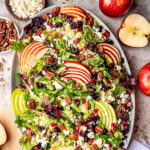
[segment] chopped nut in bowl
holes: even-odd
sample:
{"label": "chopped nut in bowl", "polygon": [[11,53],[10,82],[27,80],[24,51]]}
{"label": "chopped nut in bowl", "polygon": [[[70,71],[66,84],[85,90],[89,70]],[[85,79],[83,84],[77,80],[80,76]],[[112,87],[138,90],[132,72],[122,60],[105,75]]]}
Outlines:
{"label": "chopped nut in bowl", "polygon": [[8,11],[15,19],[23,21],[27,21],[32,18],[33,18],[35,14],[36,14],[40,11],[45,8],[46,3],[45,0],[5,0],[5,4]]}
{"label": "chopped nut in bowl", "polygon": [[16,25],[9,19],[5,17],[1,17],[0,15],[0,54],[3,53],[9,52],[10,51],[10,47],[12,46],[11,42],[13,41],[17,41],[19,35],[19,31]]}

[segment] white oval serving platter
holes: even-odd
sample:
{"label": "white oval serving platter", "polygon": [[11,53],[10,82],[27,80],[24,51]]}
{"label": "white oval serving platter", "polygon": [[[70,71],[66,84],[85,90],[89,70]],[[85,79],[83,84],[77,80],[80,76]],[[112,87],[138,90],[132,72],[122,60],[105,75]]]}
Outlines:
{"label": "white oval serving platter", "polygon": [[[113,34],[109,29],[101,20],[102,19],[100,19],[91,12],[87,10],[83,9],[87,12],[90,13],[93,17],[94,18],[98,21],[98,23],[104,27],[104,29],[107,29],[110,33],[110,39],[112,39],[114,43],[114,45],[120,52],[122,58],[124,58],[124,64],[129,74],[131,74],[131,71],[125,55],[118,41]],[[13,63],[11,73],[11,92],[13,92],[14,88],[15,90],[17,84],[16,73],[19,72],[19,58],[17,54],[18,53],[14,53],[13,58]],[[133,107],[133,108],[130,115],[131,124],[130,125],[130,130],[128,134],[127,135],[127,141],[125,145],[124,146],[125,149],[127,149],[131,139],[134,125],[135,115],[135,94],[131,94],[131,100]],[[54,5],[49,7],[48,7],[44,9],[36,15],[34,16],[36,17],[40,17],[45,13],[49,13],[51,9],[52,10],[55,7],[61,6],[60,7],[63,5]],[[18,38],[22,38],[24,34],[24,31],[22,31],[20,37]],[[27,23],[27,24],[31,22],[31,20]],[[20,130],[20,134],[22,134],[20,129],[19,132]]]}

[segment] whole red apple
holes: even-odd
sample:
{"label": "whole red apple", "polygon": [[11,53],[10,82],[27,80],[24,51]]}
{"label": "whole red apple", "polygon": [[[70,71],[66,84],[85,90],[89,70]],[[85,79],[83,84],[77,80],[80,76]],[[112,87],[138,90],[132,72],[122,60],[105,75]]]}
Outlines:
{"label": "whole red apple", "polygon": [[140,71],[138,75],[138,84],[141,91],[146,95],[150,96],[150,63],[149,63],[143,67]]}
{"label": "whole red apple", "polygon": [[133,0],[99,0],[99,6],[102,12],[106,15],[113,18],[118,17],[120,17],[126,14],[127,14],[127,13],[131,7],[133,3]]}

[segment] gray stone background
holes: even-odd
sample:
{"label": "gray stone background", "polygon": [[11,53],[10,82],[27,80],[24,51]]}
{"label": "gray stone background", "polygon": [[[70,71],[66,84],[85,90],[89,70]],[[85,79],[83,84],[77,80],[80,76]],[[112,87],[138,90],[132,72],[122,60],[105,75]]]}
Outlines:
{"label": "gray stone background", "polygon": [[[137,86],[136,91],[136,119],[134,132],[133,137],[139,140],[144,139],[150,144],[150,97],[145,96],[141,93]],[[99,8],[99,5],[98,0],[47,0],[47,7],[48,5],[59,4],[71,4],[83,7],[83,8],[87,9],[92,12],[100,18],[110,29],[114,34],[117,38],[117,30],[119,27],[122,21],[125,17],[117,18],[113,19],[103,15]],[[149,62],[150,62],[150,43],[147,47],[143,48],[132,48],[121,45],[127,58],[131,68],[133,75],[137,76],[138,73],[141,67]],[[7,54],[0,54],[0,62],[2,61],[1,58],[4,58],[6,62],[5,61],[4,67],[4,71],[0,73],[0,77],[4,77],[4,81],[0,82],[0,109],[7,108],[5,107],[10,107],[10,83],[9,85],[10,79],[10,68],[12,60],[12,52],[11,52]],[[135,13],[141,14],[145,17],[150,21],[150,0],[134,0],[134,3],[132,8],[129,12],[128,14]],[[6,9],[4,0],[0,0],[0,16],[5,16],[13,20],[19,28],[20,32],[26,23],[27,22],[23,22],[13,19],[10,15]]]}

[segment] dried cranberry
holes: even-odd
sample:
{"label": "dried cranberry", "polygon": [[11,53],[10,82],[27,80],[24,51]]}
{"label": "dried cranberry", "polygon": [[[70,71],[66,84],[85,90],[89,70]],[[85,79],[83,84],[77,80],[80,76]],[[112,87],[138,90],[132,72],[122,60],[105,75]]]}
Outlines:
{"label": "dried cranberry", "polygon": [[77,28],[77,24],[75,22],[71,22],[70,25],[71,30],[72,29],[76,29]]}
{"label": "dried cranberry", "polygon": [[87,132],[86,131],[82,131],[79,133],[83,136],[86,136],[87,134]]}
{"label": "dried cranberry", "polygon": [[56,52],[58,55],[59,53],[59,49],[56,49],[55,53]]}
{"label": "dried cranberry", "polygon": [[80,38],[77,38],[74,42],[74,44],[78,44],[80,42]]}
{"label": "dried cranberry", "polygon": [[55,28],[61,28],[63,26],[62,22],[57,23],[55,24]]}
{"label": "dried cranberry", "polygon": [[59,102],[56,101],[55,104],[58,105],[59,105]]}
{"label": "dried cranberry", "polygon": [[51,123],[52,128],[53,127],[57,125],[54,121],[53,123]]}
{"label": "dried cranberry", "polygon": [[94,113],[98,113],[98,110],[96,109],[94,109]]}
{"label": "dried cranberry", "polygon": [[107,39],[106,42],[110,44],[114,44],[114,43],[111,39]]}
{"label": "dried cranberry", "polygon": [[77,24],[77,28],[81,28],[83,24],[83,22],[82,21],[78,21]]}
{"label": "dried cranberry", "polygon": [[72,16],[68,16],[70,17],[67,17],[66,21],[67,23],[71,23],[73,21],[73,17]]}
{"label": "dried cranberry", "polygon": [[86,100],[82,100],[82,103],[85,104]]}
{"label": "dried cranberry", "polygon": [[88,67],[91,69],[93,69],[93,66],[91,65]]}
{"label": "dried cranberry", "polygon": [[87,57],[88,58],[92,58],[94,56],[92,54],[88,54]]}
{"label": "dried cranberry", "polygon": [[66,18],[68,16],[66,14],[62,13],[61,12],[59,16],[62,18]]}
{"label": "dried cranberry", "polygon": [[94,116],[94,112],[93,112],[89,115]]}
{"label": "dried cranberry", "polygon": [[84,48],[81,49],[81,51],[86,51],[87,50],[87,46],[86,45],[82,47]]}
{"label": "dried cranberry", "polygon": [[34,150],[39,150],[38,146],[36,146],[35,145]]}
{"label": "dried cranberry", "polygon": [[94,141],[95,140],[91,139],[90,138],[89,143],[93,143]]}
{"label": "dried cranberry", "polygon": [[101,26],[97,27],[99,28],[99,32],[102,32],[103,27]]}
{"label": "dried cranberry", "polygon": [[116,127],[116,123],[112,123],[111,125],[112,127]]}
{"label": "dried cranberry", "polygon": [[48,26],[50,26],[52,29],[54,26],[52,23],[48,22],[48,24],[47,22]]}
{"label": "dried cranberry", "polygon": [[78,55],[79,53],[79,52],[78,48],[72,48],[71,51],[71,53]]}
{"label": "dried cranberry", "polygon": [[94,78],[93,80],[92,78],[90,82],[93,83],[94,82]]}

